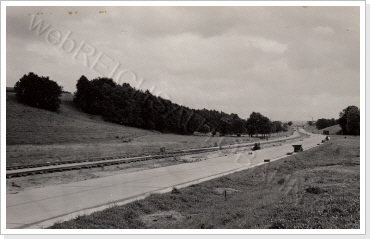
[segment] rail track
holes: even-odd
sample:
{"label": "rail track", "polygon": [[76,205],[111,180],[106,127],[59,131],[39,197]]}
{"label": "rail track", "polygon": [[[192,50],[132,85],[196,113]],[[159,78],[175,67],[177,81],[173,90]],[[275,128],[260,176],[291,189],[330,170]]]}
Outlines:
{"label": "rail track", "polygon": [[[91,158],[82,160],[72,160],[66,161],[35,164],[30,165],[10,166],[6,168],[6,178],[21,177],[38,174],[43,174],[57,172],[76,170],[90,168],[94,168],[136,162],[159,159],[193,154],[197,154],[216,151],[224,149],[240,148],[245,147],[249,147],[254,145],[254,143],[247,143],[245,144],[240,144],[225,146],[212,147],[196,149],[191,149],[166,152],[154,155],[151,155],[132,157],[119,156],[115,157]],[[262,142],[260,144],[265,144],[295,139],[301,136],[299,134],[298,136],[273,140]]]}
{"label": "rail track", "polygon": [[[21,177],[38,174],[42,174],[49,173],[65,171],[75,170],[87,168],[94,168],[136,162],[159,159],[180,156],[210,152],[216,151],[221,149],[236,148],[236,146],[232,147],[224,146],[222,147],[217,147],[197,149],[188,150],[171,152],[154,155],[141,156],[137,157],[112,157],[81,160],[48,163],[29,165],[7,167],[6,178]],[[248,147],[246,146],[237,146],[240,147]]]}

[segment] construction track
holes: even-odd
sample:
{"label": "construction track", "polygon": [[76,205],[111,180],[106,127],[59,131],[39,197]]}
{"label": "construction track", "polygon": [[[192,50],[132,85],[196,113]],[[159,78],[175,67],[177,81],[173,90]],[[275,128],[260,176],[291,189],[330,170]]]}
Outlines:
{"label": "construction track", "polygon": [[[21,177],[38,174],[43,174],[57,172],[101,167],[136,162],[159,159],[193,154],[197,154],[216,151],[224,149],[240,148],[245,147],[249,147],[254,145],[254,143],[249,143],[245,144],[241,144],[226,146],[213,147],[197,149],[182,150],[178,151],[162,153],[157,155],[153,155],[134,157],[118,157],[92,158],[84,160],[78,160],[58,162],[38,164],[31,165],[13,166],[7,167],[6,171],[6,178]],[[278,139],[262,142],[261,141],[261,145],[266,144],[278,142],[295,139],[301,136],[299,134],[298,136]]]}

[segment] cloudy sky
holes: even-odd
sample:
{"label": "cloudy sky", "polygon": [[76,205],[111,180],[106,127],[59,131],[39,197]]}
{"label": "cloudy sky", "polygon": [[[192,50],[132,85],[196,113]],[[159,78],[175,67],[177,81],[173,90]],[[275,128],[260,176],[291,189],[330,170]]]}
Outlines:
{"label": "cloudy sky", "polygon": [[154,94],[192,108],[200,109],[205,108],[237,114],[246,119],[252,111],[259,112],[273,120],[307,120],[321,118],[337,118],[341,110],[350,105],[360,106],[360,50],[359,7],[7,7],[7,86],[13,86],[20,77],[30,72],[49,77],[63,86],[66,91],[74,92],[77,79],[83,74],[90,79],[98,77],[109,76],[119,83],[126,82],[137,88],[150,90]]}

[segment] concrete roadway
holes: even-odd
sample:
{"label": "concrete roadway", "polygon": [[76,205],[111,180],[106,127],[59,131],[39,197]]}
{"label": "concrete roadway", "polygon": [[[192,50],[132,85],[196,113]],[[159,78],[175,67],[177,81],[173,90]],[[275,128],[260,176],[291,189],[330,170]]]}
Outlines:
{"label": "concrete roadway", "polygon": [[32,228],[43,228],[51,225],[56,222],[71,219],[78,215],[88,214],[94,211],[102,210],[112,205],[120,205],[137,199],[146,197],[151,193],[165,192],[171,190],[174,186],[179,188],[204,181],[234,172],[264,164],[265,159],[277,160],[293,150],[292,144],[302,144],[304,150],[316,146],[326,137],[321,135],[317,135],[306,133],[312,136],[306,139],[252,152],[247,152],[230,154],[226,156],[215,158],[193,163],[187,163],[165,167],[158,168],[94,179],[78,182],[23,191],[16,194],[7,194],[6,217],[6,223],[7,229]]}

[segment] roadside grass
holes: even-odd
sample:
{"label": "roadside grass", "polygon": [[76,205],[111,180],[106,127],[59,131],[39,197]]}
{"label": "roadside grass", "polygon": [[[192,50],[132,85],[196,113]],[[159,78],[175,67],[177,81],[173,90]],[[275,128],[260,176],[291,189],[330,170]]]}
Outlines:
{"label": "roadside grass", "polygon": [[[73,97],[71,94],[63,94],[61,107],[58,113],[48,111],[24,105],[18,102],[15,97],[15,93],[7,92],[6,113],[7,120],[6,125],[6,165],[9,166],[81,159],[85,159],[93,157],[132,156],[155,154],[159,153],[160,148],[164,147],[168,150],[178,150],[192,148],[212,147],[217,146],[252,142],[261,140],[257,138],[243,137],[203,137],[168,134],[163,134],[159,132],[124,126],[106,122],[99,116],[90,115],[82,112],[74,106],[72,101]],[[282,133],[279,135],[272,135],[271,138],[293,134],[291,127],[288,132]]]}
{"label": "roadside grass", "polygon": [[315,125],[311,126],[307,126],[307,124],[304,129],[308,132],[318,134],[323,134],[324,129],[325,130],[329,131],[330,136],[331,135],[336,135],[340,130],[341,132],[341,127],[339,125],[335,125],[325,128],[324,128],[320,130],[317,129]]}
{"label": "roadside grass", "polygon": [[117,142],[81,143],[46,144],[46,145],[35,144],[13,145],[7,145],[6,150],[7,166],[42,163],[43,162],[50,162],[92,158],[93,157],[135,156],[155,154],[160,153],[160,148],[165,147],[167,151],[183,150],[184,149],[209,147],[230,145],[244,143],[249,143],[260,140],[256,138],[243,137],[239,138],[235,137],[202,137],[166,134],[159,134],[157,135],[150,135],[134,138],[129,142]]}
{"label": "roadside grass", "polygon": [[84,216],[80,216],[72,220],[55,224],[51,228],[101,228],[162,228],[203,229],[222,228],[226,229],[253,228],[259,229],[272,228],[280,229],[289,228],[307,228],[311,229],[328,228],[359,228],[360,210],[359,137],[349,137],[333,136],[332,140],[316,148],[276,161],[257,167],[184,188],[174,188],[171,192],[163,194],[153,194],[146,198],[121,206],[115,206],[103,211]]}

